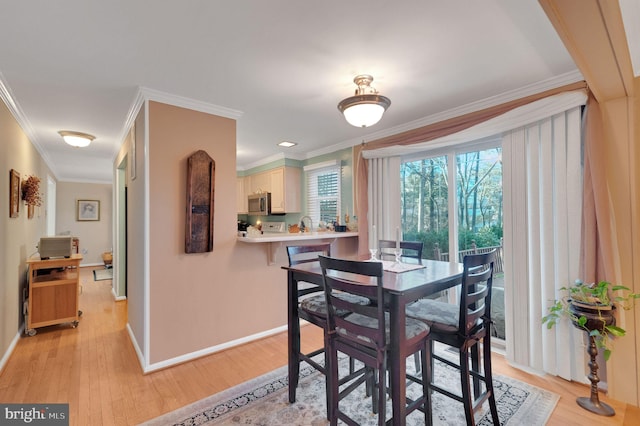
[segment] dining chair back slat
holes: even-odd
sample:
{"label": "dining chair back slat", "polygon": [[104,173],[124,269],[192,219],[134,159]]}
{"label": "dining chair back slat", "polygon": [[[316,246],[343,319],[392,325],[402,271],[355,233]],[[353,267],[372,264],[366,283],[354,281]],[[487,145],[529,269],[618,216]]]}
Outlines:
{"label": "dining chair back slat", "polygon": [[[350,340],[357,346],[363,345],[371,348],[384,347],[386,343],[384,334],[385,326],[384,303],[377,303],[383,300],[382,273],[383,275],[382,262],[363,262],[321,257],[320,262],[324,273],[328,270],[333,271],[326,275],[324,282],[328,308],[331,312],[328,318],[328,330],[341,330],[344,338]],[[348,317],[335,315],[341,309],[359,315],[368,326],[359,324],[349,321]],[[372,304],[366,306],[338,297],[345,293],[370,299]],[[359,282],[350,280],[344,277],[355,278],[351,275],[337,276],[338,272],[361,275]]]}
{"label": "dining chair back slat", "polygon": [[[420,241],[400,241],[399,245],[402,252],[402,257],[419,260],[422,258],[424,243]],[[378,246],[381,259],[389,258],[393,259],[396,255],[390,250],[395,250],[396,246],[396,241],[390,240],[378,240]]]}

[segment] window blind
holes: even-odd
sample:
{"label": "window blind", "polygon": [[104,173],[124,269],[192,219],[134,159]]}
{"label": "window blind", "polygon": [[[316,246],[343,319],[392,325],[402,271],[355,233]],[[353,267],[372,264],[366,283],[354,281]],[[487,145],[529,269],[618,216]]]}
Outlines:
{"label": "window blind", "polygon": [[307,213],[316,224],[323,220],[326,223],[331,223],[337,219],[340,215],[341,193],[341,168],[338,164],[306,171],[307,175]]}

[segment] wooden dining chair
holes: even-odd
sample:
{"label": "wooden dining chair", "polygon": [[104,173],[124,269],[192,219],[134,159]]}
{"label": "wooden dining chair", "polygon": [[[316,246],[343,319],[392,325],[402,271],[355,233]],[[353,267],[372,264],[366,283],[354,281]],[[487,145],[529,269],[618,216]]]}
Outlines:
{"label": "wooden dining chair", "polygon": [[[500,425],[492,379],[490,330],[491,320],[491,300],[494,264],[496,257],[496,249],[490,252],[465,256],[463,262],[464,267],[461,286],[459,304],[454,304],[428,299],[422,299],[406,307],[406,316],[420,320],[432,328],[428,339],[427,362],[425,367],[429,370],[426,375],[430,378],[428,388],[432,391],[436,391],[463,403],[467,425],[475,425],[474,413],[488,400],[493,424]],[[462,395],[434,383],[434,358],[460,371]],[[434,342],[440,342],[457,350],[459,355],[459,363],[434,353]],[[431,413],[431,392],[427,392],[427,411]],[[426,425],[433,424],[430,415]],[[480,356],[480,345],[482,345],[482,356]],[[470,388],[473,380],[473,394]],[[484,391],[480,383],[484,383]],[[482,357],[482,370],[480,367]]]}
{"label": "wooden dining chair", "polygon": [[[301,282],[298,288],[298,318],[326,330],[327,316],[327,307],[323,288],[314,284]],[[318,261],[318,255],[330,256],[330,243],[306,245],[287,246],[287,251],[289,266],[310,262]],[[305,353],[300,350],[297,355],[299,361],[297,367],[299,376],[300,363],[304,361],[323,374],[327,375],[326,337],[325,332],[325,344],[321,348]],[[355,376],[364,374],[364,369],[356,370],[354,362],[350,359],[350,375]],[[352,303],[366,304],[371,303],[367,298],[351,297]],[[316,358],[319,354],[324,354],[324,362],[320,363]],[[300,349],[300,333],[296,337],[296,347]],[[347,311],[340,311],[339,315],[346,315]],[[349,294],[340,297],[349,298]]]}
{"label": "wooden dining chair", "polygon": [[[399,245],[402,252],[402,258],[408,258],[415,259],[419,261],[423,258],[422,257],[424,243],[420,241],[400,241]],[[380,253],[380,259],[384,260],[386,258],[391,260],[395,260],[395,256],[394,252],[396,245],[396,241],[390,240],[378,240],[378,246]]]}
{"label": "wooden dining chair", "polygon": [[[324,293],[322,287],[309,283],[299,283],[298,294],[298,317],[325,330],[326,325],[326,306]],[[292,266],[303,263],[317,261],[319,255],[325,255],[330,256],[330,244],[324,244],[287,246],[287,251],[289,266]],[[326,374],[325,367],[314,359],[317,355],[324,353],[324,346],[309,353],[304,353],[300,352],[298,355],[300,362],[304,361],[322,373]],[[298,335],[297,347],[300,347],[300,336]]]}
{"label": "wooden dining chair", "polygon": [[[373,413],[377,412],[379,425],[385,424],[387,391],[386,379],[387,361],[389,356],[390,334],[389,315],[384,304],[383,273],[382,263],[336,259],[319,255],[323,276],[327,305],[328,363],[328,383],[330,387],[328,404],[330,425],[336,425],[339,419],[349,425],[357,424],[349,415],[340,409],[340,401],[373,377]],[[423,322],[407,317],[406,324],[406,347],[401,349],[402,353],[412,354],[420,351],[423,364],[422,396],[413,400],[407,399],[407,415],[419,408],[423,409],[426,401],[426,385],[427,339],[430,328]],[[341,379],[338,363],[338,351],[362,362],[367,368],[367,374],[346,382]],[[365,297],[373,302],[369,305],[355,304],[339,295],[350,294],[356,297]],[[338,314],[341,311],[351,312],[347,316]]]}
{"label": "wooden dining chair", "polygon": [[[402,252],[402,257],[405,258],[415,259],[416,262],[421,262],[424,243],[420,241],[400,241],[399,245]],[[379,240],[378,244],[381,260],[389,259],[390,260],[395,260],[395,255],[394,251],[396,246],[396,241],[390,240]],[[414,356],[414,360],[416,371],[420,373],[420,362],[419,355],[417,352]]]}

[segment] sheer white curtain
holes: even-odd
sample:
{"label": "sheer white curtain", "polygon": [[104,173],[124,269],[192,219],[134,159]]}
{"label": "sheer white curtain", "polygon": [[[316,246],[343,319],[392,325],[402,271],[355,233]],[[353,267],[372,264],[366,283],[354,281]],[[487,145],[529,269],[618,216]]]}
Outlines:
{"label": "sheer white curtain", "polygon": [[[400,210],[401,200],[401,190],[400,175],[401,157],[387,157],[385,158],[377,158],[368,160],[368,189],[369,235],[372,236],[372,231],[374,224],[376,227],[376,239],[388,239],[395,240],[396,236],[395,232],[397,227],[401,226]],[[377,241],[373,241],[373,236],[368,243],[370,248],[377,247]]]}
{"label": "sheer white curtain", "polygon": [[547,308],[560,294],[559,289],[579,278],[579,262],[581,235],[582,168],[581,163],[581,107],[576,107],[506,133],[503,138],[503,162],[505,282],[512,284],[505,287],[507,359],[518,365],[584,382],[584,349],[580,346],[582,334],[566,322],[549,331],[541,322],[541,317],[547,313]]}

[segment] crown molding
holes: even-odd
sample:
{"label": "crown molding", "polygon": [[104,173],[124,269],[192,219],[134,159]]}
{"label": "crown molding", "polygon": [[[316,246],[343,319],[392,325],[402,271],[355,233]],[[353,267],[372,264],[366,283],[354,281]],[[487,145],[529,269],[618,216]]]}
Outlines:
{"label": "crown molding", "polygon": [[243,114],[243,112],[236,110],[204,102],[168,93],[142,86],[139,86],[137,91],[129,109],[117,143],[114,147],[113,158],[115,159],[118,154],[119,148],[124,142],[130,129],[131,129],[140,110],[146,101],[155,101],[192,110],[233,119],[238,120]]}
{"label": "crown molding", "polygon": [[242,111],[237,110],[196,100],[189,98],[168,93],[145,87],[140,87],[139,90],[145,100],[150,100],[197,111],[223,117],[237,120],[243,115]]}
{"label": "crown molding", "polygon": [[51,172],[57,180],[59,175],[54,164],[38,140],[29,121],[13,95],[10,88],[1,72],[0,73],[0,98],[5,104],[16,121],[31,143],[36,149],[44,161]]}
{"label": "crown molding", "polygon": [[267,164],[275,161],[280,160],[287,158],[284,154],[285,153],[278,153],[267,157],[263,158],[240,168],[236,167],[238,168],[235,170],[240,170],[242,171],[247,170]]}
{"label": "crown molding", "polygon": [[307,158],[311,158],[317,156],[326,154],[354,146],[367,141],[375,140],[390,136],[446,120],[522,98],[566,85],[585,80],[579,70],[575,70],[556,77],[548,79],[516,89],[458,107],[441,112],[397,126],[351,139],[307,153]]}
{"label": "crown molding", "polygon": [[112,160],[115,161],[117,157],[120,148],[126,139],[127,135],[129,131],[133,125],[138,114],[144,103],[144,96],[139,87],[129,109],[123,126],[120,133],[120,136],[115,143],[113,147],[113,156]]}

